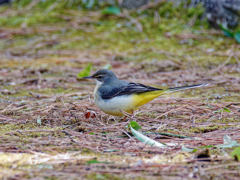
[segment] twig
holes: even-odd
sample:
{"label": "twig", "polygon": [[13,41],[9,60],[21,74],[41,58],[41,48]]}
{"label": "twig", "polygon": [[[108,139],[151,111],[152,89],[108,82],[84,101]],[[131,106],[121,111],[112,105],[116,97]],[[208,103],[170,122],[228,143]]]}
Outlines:
{"label": "twig", "polygon": [[28,6],[24,9],[25,10],[20,12],[25,12],[31,9],[39,3],[42,1],[40,0],[35,0],[33,1],[27,5]]}
{"label": "twig", "polygon": [[135,24],[136,27],[139,31],[141,34],[143,32],[143,28],[141,23],[137,20],[131,16],[129,15],[128,11],[124,9],[122,14],[120,14],[121,17],[125,17],[130,20],[133,24]]}
{"label": "twig", "polygon": [[155,8],[159,6],[161,4],[165,2],[167,2],[167,0],[159,0],[154,2],[149,1],[151,2],[147,4],[140,7],[136,9],[134,9],[130,11],[129,12],[129,13],[133,13],[139,11],[143,11],[147,9],[155,7],[153,8]]}
{"label": "twig", "polygon": [[174,36],[181,39],[193,39],[204,40],[208,40],[212,38],[210,37],[209,37],[202,35],[198,35],[190,33],[184,33],[182,34],[175,34]]}
{"label": "twig", "polygon": [[61,1],[59,0],[58,0],[55,2],[46,10],[45,11],[44,13],[46,14],[55,9]]}
{"label": "twig", "polygon": [[240,162],[236,163],[232,163],[217,165],[206,168],[203,168],[204,171],[206,171],[218,168],[230,166],[239,166],[240,164]]}
{"label": "twig", "polygon": [[175,111],[177,111],[189,105],[185,105],[183,106],[182,106],[176,109],[171,110],[163,114],[161,114],[161,115],[156,117],[155,120],[166,115]]}
{"label": "twig", "polygon": [[74,141],[69,133],[65,131],[62,131],[62,133],[65,133],[69,138],[72,142],[79,144],[78,142]]}
{"label": "twig", "polygon": [[239,60],[237,55],[235,53],[234,57],[236,60],[238,64],[239,67],[240,65],[240,60]]}
{"label": "twig", "polygon": [[225,61],[217,67],[215,69],[211,70],[211,73],[214,73],[218,71],[222,68],[230,61],[233,56],[233,53],[231,53],[229,57],[228,57],[226,61]]}
{"label": "twig", "polygon": [[154,23],[156,24],[160,24],[161,22],[161,18],[158,11],[155,11],[154,14]]}
{"label": "twig", "polygon": [[193,15],[195,16],[191,19],[189,21],[187,24],[188,27],[191,28],[193,27],[196,21],[198,16],[197,15]]}
{"label": "twig", "polygon": [[14,104],[11,104],[9,105],[4,109],[0,112],[3,113],[7,110],[7,109],[13,105]]}
{"label": "twig", "polygon": [[69,110],[64,102],[62,98],[61,99],[61,100],[63,103],[66,109]]}
{"label": "twig", "polygon": [[122,130],[122,132],[126,134],[130,139],[136,142],[126,131]]}

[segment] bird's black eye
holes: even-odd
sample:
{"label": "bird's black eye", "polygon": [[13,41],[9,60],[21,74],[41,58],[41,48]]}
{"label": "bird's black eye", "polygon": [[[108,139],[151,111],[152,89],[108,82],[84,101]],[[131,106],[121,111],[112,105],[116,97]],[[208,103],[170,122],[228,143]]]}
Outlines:
{"label": "bird's black eye", "polygon": [[99,81],[103,81],[103,78],[106,76],[104,75],[98,75],[93,78],[95,78]]}
{"label": "bird's black eye", "polygon": [[105,76],[102,75],[100,75],[95,78],[103,78]]}
{"label": "bird's black eye", "polygon": [[96,79],[100,81],[102,80],[103,76],[97,76]]}

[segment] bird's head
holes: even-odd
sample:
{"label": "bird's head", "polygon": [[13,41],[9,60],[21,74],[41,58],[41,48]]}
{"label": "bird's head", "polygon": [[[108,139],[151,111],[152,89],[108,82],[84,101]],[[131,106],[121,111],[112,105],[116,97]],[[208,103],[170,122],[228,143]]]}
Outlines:
{"label": "bird's head", "polygon": [[83,78],[89,79],[93,79],[95,80],[97,84],[101,84],[107,81],[109,81],[110,83],[110,81],[115,79],[117,78],[115,74],[111,71],[106,69],[101,69],[103,70],[99,70],[94,74],[91,76],[87,76]]}

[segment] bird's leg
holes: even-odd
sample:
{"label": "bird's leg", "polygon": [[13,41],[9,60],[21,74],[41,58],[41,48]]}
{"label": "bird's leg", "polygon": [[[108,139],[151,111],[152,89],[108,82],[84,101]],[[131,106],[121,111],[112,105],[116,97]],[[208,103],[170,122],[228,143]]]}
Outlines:
{"label": "bird's leg", "polygon": [[132,110],[131,115],[131,116],[126,115],[122,121],[120,122],[124,122],[124,120],[128,117],[130,117],[130,122],[133,116],[134,110]]}
{"label": "bird's leg", "polygon": [[132,119],[134,114],[134,110],[132,110],[130,118],[130,122]]}
{"label": "bird's leg", "polygon": [[121,123],[125,121],[124,120],[129,116],[125,116],[123,120],[122,119]]}

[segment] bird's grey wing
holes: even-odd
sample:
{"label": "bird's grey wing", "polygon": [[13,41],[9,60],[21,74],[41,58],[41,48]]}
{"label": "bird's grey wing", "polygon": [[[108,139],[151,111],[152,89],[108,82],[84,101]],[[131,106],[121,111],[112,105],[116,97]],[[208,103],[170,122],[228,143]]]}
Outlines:
{"label": "bird's grey wing", "polygon": [[142,84],[136,83],[129,83],[128,85],[115,88],[112,89],[108,91],[104,91],[104,87],[100,87],[99,90],[101,93],[102,99],[110,99],[116,96],[126,95],[137,94],[143,93],[145,92],[162,90],[154,87],[148,86]]}

